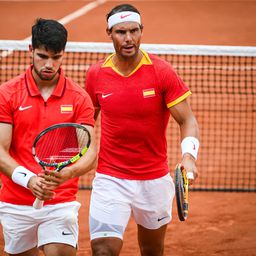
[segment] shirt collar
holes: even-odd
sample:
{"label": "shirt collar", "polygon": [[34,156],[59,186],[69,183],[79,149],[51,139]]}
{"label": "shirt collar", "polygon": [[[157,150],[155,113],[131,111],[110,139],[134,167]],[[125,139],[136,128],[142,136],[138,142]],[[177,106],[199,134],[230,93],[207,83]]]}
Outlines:
{"label": "shirt collar", "polygon": [[[136,72],[142,65],[152,65],[152,62],[148,54],[148,53],[141,49],[140,49],[143,54],[143,56],[140,62],[137,66],[129,75],[129,76]],[[116,71],[118,73],[120,73],[115,67],[112,61],[112,57],[116,54],[114,53],[109,56],[108,57],[103,64],[102,67],[109,67]]]}
{"label": "shirt collar", "polygon": [[[38,88],[32,75],[32,71],[33,65],[32,65],[26,70],[25,77],[26,85],[30,95],[32,96],[36,96],[41,95],[41,94]],[[65,89],[65,78],[63,70],[60,68],[59,72],[60,74],[57,84],[52,94],[52,96],[61,97]]]}

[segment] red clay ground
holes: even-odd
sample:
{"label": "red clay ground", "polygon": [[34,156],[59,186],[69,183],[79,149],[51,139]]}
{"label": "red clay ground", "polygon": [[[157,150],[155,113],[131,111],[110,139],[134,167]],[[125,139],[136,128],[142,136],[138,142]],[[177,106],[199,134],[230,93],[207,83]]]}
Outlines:
{"label": "red clay ground", "polygon": [[[165,256],[184,256],[256,256],[255,231],[255,225],[256,221],[255,212],[256,198],[254,193],[234,193],[190,192],[190,207],[189,216],[186,222],[179,222],[176,211],[176,205],[174,203],[173,220],[168,229],[166,239]],[[78,256],[83,256],[90,255],[90,247],[88,231],[88,211],[90,191],[79,191],[78,200],[83,203],[80,212],[80,232]],[[127,227],[124,239],[124,245],[122,251],[121,256],[140,256],[136,238],[136,226],[132,218]],[[0,240],[0,255],[5,255],[3,251],[2,240]]]}
{"label": "red clay ground", "polygon": [[[190,192],[190,207],[189,216],[186,222],[179,222],[176,211],[176,205],[174,203],[173,220],[168,229],[166,239],[165,256],[216,256],[252,256],[256,255],[255,230],[256,219],[255,214],[256,196],[252,193],[228,193]],[[87,204],[83,204],[82,210],[80,214],[80,223],[81,227],[85,232],[80,232],[80,245],[79,256],[90,255],[90,251],[88,237],[88,226],[87,222],[88,210],[88,197],[91,192],[87,191],[79,193],[79,198],[84,203],[86,200]],[[121,256],[140,256],[136,238],[136,224],[131,220],[125,233],[124,244]]]}
{"label": "red clay ground", "polygon": [[[190,206],[189,219],[185,222],[179,222],[176,213],[176,207],[174,203],[173,221],[169,226],[166,241],[165,255],[185,256],[256,256],[256,237],[255,233],[256,217],[255,213],[256,207],[256,198],[255,193],[228,193],[194,192],[190,194]],[[245,45],[256,46],[256,35],[255,31],[256,19],[256,1],[208,0],[169,0],[164,1],[130,1],[141,10],[145,27],[143,38],[143,43],[199,44],[222,45]],[[50,0],[46,1],[0,1],[0,39],[24,39],[30,35],[31,26],[36,17],[59,19],[90,2],[88,1],[73,1],[69,0],[63,1]],[[69,41],[96,41],[103,42],[109,41],[105,34],[105,14],[115,5],[124,2],[116,1],[109,1],[85,15],[65,25],[69,31]],[[79,191],[79,199],[82,203],[80,214],[80,223],[79,256],[90,255],[90,251],[88,231],[88,217],[89,191]],[[138,247],[136,241],[136,227],[133,220],[130,220],[124,240],[124,245],[121,256],[135,256],[139,255]],[[0,243],[0,255],[4,255],[3,250],[3,241],[1,236]]]}
{"label": "red clay ground", "polygon": [[[155,1],[151,0],[141,1],[108,1],[85,15],[72,21],[66,26],[69,31],[69,41],[86,41],[95,42],[108,41],[105,31],[106,24],[105,17],[107,12],[115,5],[126,2],[130,2],[136,6],[141,11],[143,22],[145,26],[143,41],[145,43],[197,44],[228,45],[256,45],[256,35],[255,31],[256,19],[255,15],[256,11],[256,1],[252,0],[242,0],[238,1],[228,0],[165,0]],[[31,27],[36,17],[60,19],[92,1],[78,0],[51,0],[41,1],[37,0],[31,1],[6,1],[0,0],[0,39],[24,39],[30,35]]]}

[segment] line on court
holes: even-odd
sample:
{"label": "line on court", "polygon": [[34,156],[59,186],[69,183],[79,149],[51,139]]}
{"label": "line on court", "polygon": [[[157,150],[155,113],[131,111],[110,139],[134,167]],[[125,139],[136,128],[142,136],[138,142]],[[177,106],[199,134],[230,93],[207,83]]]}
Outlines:
{"label": "line on court", "polygon": [[[108,1],[106,0],[96,0],[90,3],[85,5],[76,11],[66,16],[59,20],[58,21],[62,24],[64,25],[81,16],[87,13],[97,7]],[[4,58],[10,55],[14,51],[10,50],[5,50],[7,51],[3,51],[0,56],[0,59]],[[24,41],[32,39],[31,38],[31,36],[30,36],[23,39]]]}
{"label": "line on court", "polygon": [[[87,13],[97,7],[108,1],[106,0],[97,0],[85,5],[76,11],[70,14],[59,20],[58,21],[62,24],[64,25],[81,16]],[[31,39],[31,36],[28,37],[22,40],[27,40]]]}

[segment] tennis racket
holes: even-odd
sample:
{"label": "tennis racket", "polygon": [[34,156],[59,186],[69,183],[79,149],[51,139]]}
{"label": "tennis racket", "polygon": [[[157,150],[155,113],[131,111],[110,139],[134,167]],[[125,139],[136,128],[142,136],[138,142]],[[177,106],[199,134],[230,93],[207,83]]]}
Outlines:
{"label": "tennis racket", "polygon": [[176,199],[178,215],[180,221],[184,221],[187,219],[188,215],[188,181],[186,173],[186,170],[180,165],[182,164],[178,164],[175,169],[174,177],[175,179],[175,187]]}
{"label": "tennis racket", "polygon": [[[91,139],[90,133],[84,126],[74,123],[62,123],[54,125],[47,128],[38,134],[34,141],[32,148],[32,153],[37,163],[41,165],[44,170],[49,169],[58,172],[62,170],[65,167],[75,162],[81,158],[87,151],[90,145]],[[36,198],[32,206],[36,209],[42,209],[44,201],[40,200]]]}

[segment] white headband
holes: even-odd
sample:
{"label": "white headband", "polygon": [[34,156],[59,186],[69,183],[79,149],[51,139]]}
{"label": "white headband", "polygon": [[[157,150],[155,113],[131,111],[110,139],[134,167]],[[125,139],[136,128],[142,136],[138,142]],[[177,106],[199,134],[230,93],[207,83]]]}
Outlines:
{"label": "white headband", "polygon": [[110,29],[115,25],[124,22],[136,22],[140,24],[141,26],[141,18],[139,14],[135,12],[127,11],[122,11],[124,12],[120,12],[116,13],[109,17],[108,22],[108,29]]}

